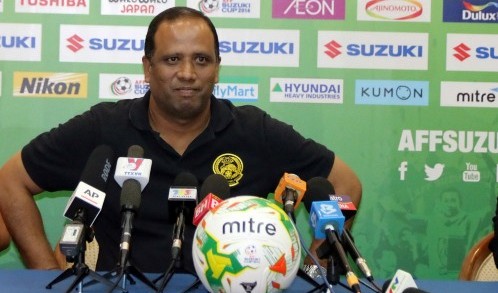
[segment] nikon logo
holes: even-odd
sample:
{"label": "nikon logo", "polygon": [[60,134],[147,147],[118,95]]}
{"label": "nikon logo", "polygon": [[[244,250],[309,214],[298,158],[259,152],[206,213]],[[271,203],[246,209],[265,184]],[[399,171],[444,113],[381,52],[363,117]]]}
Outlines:
{"label": "nikon logo", "polygon": [[58,73],[36,72],[14,72],[14,96],[31,97],[37,97],[48,98],[52,97],[59,98],[86,98],[87,94],[87,74],[79,73]]}

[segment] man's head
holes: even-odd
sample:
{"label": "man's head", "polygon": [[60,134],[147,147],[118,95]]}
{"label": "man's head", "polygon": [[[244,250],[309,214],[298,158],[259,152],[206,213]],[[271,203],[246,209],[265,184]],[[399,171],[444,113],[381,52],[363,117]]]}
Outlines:
{"label": "man's head", "polygon": [[220,60],[217,33],[211,21],[201,13],[193,9],[182,7],[175,7],[162,12],[152,20],[146,37],[145,54],[142,59],[145,81],[149,83],[151,92],[150,111],[157,117],[161,117],[170,121],[192,122],[201,120],[205,121],[209,115],[209,107],[210,99],[214,86],[218,81]]}
{"label": "man's head", "polygon": [[157,30],[160,24],[165,21],[172,22],[179,18],[188,16],[193,17],[199,18],[204,20],[210,29],[213,35],[214,41],[214,47],[215,53],[218,59],[220,58],[219,49],[219,41],[217,32],[215,27],[211,20],[201,12],[191,8],[185,7],[173,7],[162,12],[155,16],[149,25],[145,41],[144,54],[146,57],[150,59],[154,53],[155,47],[154,37]]}

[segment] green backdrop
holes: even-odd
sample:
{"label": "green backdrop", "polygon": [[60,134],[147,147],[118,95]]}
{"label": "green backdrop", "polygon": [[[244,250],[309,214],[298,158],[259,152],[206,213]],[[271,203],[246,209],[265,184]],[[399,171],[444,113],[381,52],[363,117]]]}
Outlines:
{"label": "green backdrop", "polygon": [[[498,119],[494,107],[441,107],[441,81],[490,82],[496,87],[498,65],[494,71],[446,71],[446,41],[448,33],[485,34],[496,37],[497,23],[463,23],[443,22],[443,1],[422,1],[431,8],[431,22],[357,21],[357,6],[360,1],[346,1],[345,20],[282,19],[272,18],[272,1],[261,0],[260,18],[211,18],[219,28],[262,28],[300,30],[300,68],[284,67],[252,67],[224,66],[222,61],[221,80],[228,80],[233,76],[258,83],[258,99],[250,102],[266,110],[273,116],[291,124],[304,135],[320,142],[332,149],[358,173],[364,187],[362,203],[353,228],[353,234],[359,247],[377,278],[390,278],[398,267],[410,272],[420,279],[456,279],[465,254],[476,240],[493,229],[491,221],[496,204]],[[1,78],[0,115],[0,164],[4,163],[9,157],[36,135],[53,127],[99,102],[99,73],[117,73],[142,74],[141,66],[137,64],[112,64],[59,62],[59,24],[66,24],[147,26],[151,16],[137,16],[101,15],[100,1],[87,1],[90,5],[89,14],[74,15],[38,13],[15,13],[15,1],[4,1],[0,23],[41,23],[43,36],[41,62],[0,61]],[[317,34],[318,30],[380,32],[415,32],[428,34],[428,70],[317,68]],[[88,72],[88,97],[81,99],[15,97],[13,93],[15,71],[40,72]],[[298,103],[270,103],[270,78],[292,78],[343,79],[343,102],[336,104]],[[355,103],[355,87],[358,80],[404,80],[429,82],[428,106],[370,105]],[[403,131],[414,135],[418,130],[464,132],[460,137],[480,131],[488,133],[491,147],[483,151],[446,151],[438,144],[433,151],[425,143],[420,151],[399,147]],[[50,241],[55,244],[60,236],[64,222],[62,214],[69,192],[44,193],[36,197]],[[12,245],[0,255],[0,268],[23,268],[16,248]],[[424,165],[433,166],[438,163],[445,165],[443,175],[436,181],[425,181]],[[466,182],[462,179],[465,171],[479,171],[479,181]],[[405,180],[401,180],[400,165],[407,161]],[[186,1],[176,1],[176,5],[186,5]]]}

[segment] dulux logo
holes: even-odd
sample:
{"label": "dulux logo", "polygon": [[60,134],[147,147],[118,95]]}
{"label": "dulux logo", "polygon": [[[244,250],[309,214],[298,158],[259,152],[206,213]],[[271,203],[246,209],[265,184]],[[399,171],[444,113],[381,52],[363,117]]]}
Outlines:
{"label": "dulux logo", "polygon": [[383,69],[426,70],[428,66],[428,34],[424,33],[396,33],[374,32],[328,31],[318,31],[318,54],[317,66],[324,68],[358,68]]}
{"label": "dulux logo", "polygon": [[274,66],[295,67],[299,66],[299,31],[295,30],[270,30],[262,29],[258,30],[238,29],[218,29],[220,44],[220,53],[222,57],[224,65],[245,66]]}
{"label": "dulux logo", "polygon": [[[498,1],[486,1],[468,0],[464,1],[444,0],[443,13],[443,20],[446,22],[451,22],[494,23],[498,22]],[[481,2],[481,4],[477,4],[476,2]]]}

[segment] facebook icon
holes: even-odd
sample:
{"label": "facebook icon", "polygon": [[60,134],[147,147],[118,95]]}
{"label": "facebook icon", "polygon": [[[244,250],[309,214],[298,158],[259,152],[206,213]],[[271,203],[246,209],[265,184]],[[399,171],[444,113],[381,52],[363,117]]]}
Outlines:
{"label": "facebook icon", "polygon": [[407,166],[408,166],[408,162],[406,161],[402,161],[398,169],[398,170],[400,173],[400,180],[403,181],[405,180],[405,175],[408,169]]}

